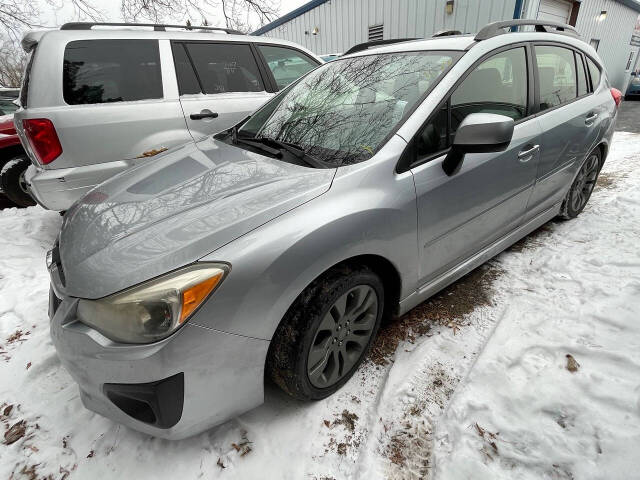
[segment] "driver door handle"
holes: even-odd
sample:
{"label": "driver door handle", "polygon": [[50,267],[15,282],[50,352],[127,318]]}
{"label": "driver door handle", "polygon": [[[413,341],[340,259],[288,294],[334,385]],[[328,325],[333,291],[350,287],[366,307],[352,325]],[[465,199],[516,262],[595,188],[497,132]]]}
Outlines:
{"label": "driver door handle", "polygon": [[518,153],[518,159],[523,163],[528,162],[539,149],[539,145],[534,145],[532,146],[529,144],[522,150]]}
{"label": "driver door handle", "polygon": [[213,112],[207,109],[203,109],[200,113],[194,113],[190,114],[190,118],[193,120],[198,120],[208,118],[217,118],[219,113]]}

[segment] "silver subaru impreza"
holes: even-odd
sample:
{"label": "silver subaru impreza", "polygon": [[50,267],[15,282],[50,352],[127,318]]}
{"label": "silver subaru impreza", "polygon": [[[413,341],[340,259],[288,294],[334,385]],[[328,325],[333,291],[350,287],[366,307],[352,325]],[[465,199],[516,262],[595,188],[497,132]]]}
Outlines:
{"label": "silver subaru impreza", "polygon": [[476,35],[401,42],[372,48],[360,44],[350,53],[307,74],[238,125],[221,134],[175,148],[98,186],[66,212],[60,236],[48,258],[52,282],[50,308],[52,337],[63,364],[77,381],[84,406],[116,421],[156,436],[178,439],[207,429],[262,403],[265,376],[298,400],[326,398],[347,382],[366,355],[382,318],[403,313],[554,217],[575,218],[585,207],[609,148],[621,93],[610,87],[599,56],[566,25],[538,24],[535,32],[505,32],[518,21],[488,25]]}

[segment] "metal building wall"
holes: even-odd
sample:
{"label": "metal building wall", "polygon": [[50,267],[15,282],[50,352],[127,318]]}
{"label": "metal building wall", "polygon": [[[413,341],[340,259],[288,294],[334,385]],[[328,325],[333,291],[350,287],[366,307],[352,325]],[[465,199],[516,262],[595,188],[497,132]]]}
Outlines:
{"label": "metal building wall", "polygon": [[[630,45],[631,37],[639,12],[614,0],[582,0],[576,23],[576,28],[587,44],[592,39],[600,39],[598,53],[604,62],[610,80],[613,86],[624,92],[627,86],[630,76],[626,67],[630,53],[635,52],[631,64],[632,69],[637,57],[639,47]],[[523,18],[536,18],[540,0],[528,0],[523,10]],[[606,19],[602,21],[598,20],[602,10],[607,11]]]}
{"label": "metal building wall", "polygon": [[[630,77],[630,70],[626,70],[626,66],[630,53],[635,52],[631,64],[632,68],[634,64],[640,47],[630,45],[630,41],[639,12],[614,1],[608,0],[590,0],[582,2],[575,27],[587,43],[592,39],[600,39],[598,53],[602,59],[607,69],[609,78],[613,86],[624,92]],[[607,18],[603,21],[598,20],[601,10],[607,10]]]}
{"label": "metal building wall", "polygon": [[[265,33],[265,36],[281,38],[296,42],[319,54],[343,52],[355,44],[367,41],[369,26],[384,24],[384,39],[407,37],[427,37],[439,30],[452,29],[464,32],[475,32],[489,22],[513,18],[516,0],[454,0],[453,14],[446,14],[446,0],[331,0]],[[311,34],[316,26],[319,30],[317,35]]]}

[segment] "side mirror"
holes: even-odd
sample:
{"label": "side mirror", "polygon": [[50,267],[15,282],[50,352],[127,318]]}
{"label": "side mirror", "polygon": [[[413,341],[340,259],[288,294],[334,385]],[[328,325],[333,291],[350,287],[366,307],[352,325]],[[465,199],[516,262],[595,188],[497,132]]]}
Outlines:
{"label": "side mirror", "polygon": [[487,113],[473,113],[466,116],[458,128],[454,138],[453,144],[442,164],[443,169],[447,175],[451,176],[459,171],[465,154],[470,153],[498,152],[506,150],[513,137],[514,122],[512,118],[502,115]]}

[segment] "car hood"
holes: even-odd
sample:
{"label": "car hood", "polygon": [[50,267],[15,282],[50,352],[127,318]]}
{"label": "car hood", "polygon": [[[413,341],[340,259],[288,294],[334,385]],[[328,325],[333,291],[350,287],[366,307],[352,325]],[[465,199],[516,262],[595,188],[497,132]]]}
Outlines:
{"label": "car hood", "polygon": [[84,298],[101,298],[195,261],[253,229],[329,190],[336,169],[316,169],[287,163],[251,152],[208,138],[200,142],[183,145],[114,177],[90,192],[73,206],[65,215],[59,239],[59,250],[65,281],[64,290],[67,295]]}

